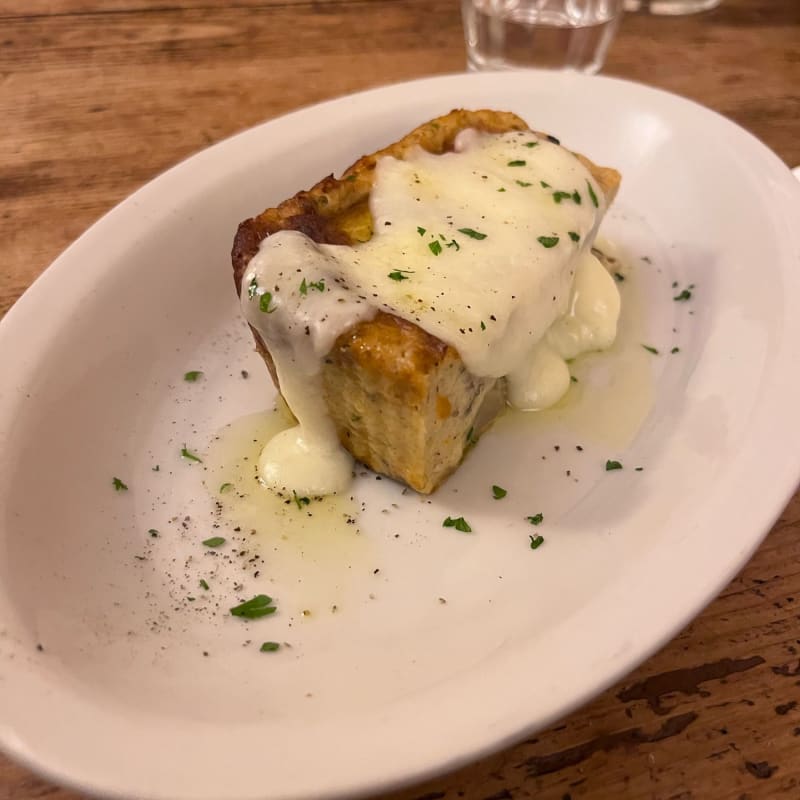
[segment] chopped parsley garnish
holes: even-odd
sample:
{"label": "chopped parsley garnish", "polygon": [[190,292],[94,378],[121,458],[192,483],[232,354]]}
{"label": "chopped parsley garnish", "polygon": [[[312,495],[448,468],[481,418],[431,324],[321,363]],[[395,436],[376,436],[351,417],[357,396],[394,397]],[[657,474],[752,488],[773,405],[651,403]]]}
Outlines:
{"label": "chopped parsley garnish", "polygon": [[301,295],[307,295],[308,288],[306,279],[304,277],[299,288],[299,291]]}
{"label": "chopped parsley garnish", "polygon": [[691,291],[688,289],[683,289],[677,296],[673,297],[673,301],[685,301],[691,299],[692,295]]}
{"label": "chopped parsley garnish", "polygon": [[254,275],[251,280],[248,286],[248,295],[249,299],[253,299],[256,295],[258,287],[258,283]]}
{"label": "chopped parsley garnish", "polygon": [[570,381],[574,383],[576,383],[578,382],[578,378],[576,376],[572,375],[570,377]]}
{"label": "chopped parsley garnish", "polygon": [[621,463],[619,461],[611,460],[607,460],[605,467],[605,471],[621,470],[623,468]]}
{"label": "chopped parsley garnish", "polygon": [[438,256],[442,251],[441,243],[437,240],[432,241],[428,245],[429,250],[434,254],[432,255]]}
{"label": "chopped parsley garnish", "polygon": [[532,142],[527,142],[526,141],[525,146],[529,148],[532,148],[538,145],[540,143],[537,141],[530,141]]}
{"label": "chopped parsley garnish", "polygon": [[542,523],[544,518],[542,513],[538,513],[534,515],[527,517],[527,521],[532,525],[537,526]]}
{"label": "chopped parsley garnish", "polygon": [[649,352],[655,355],[658,355],[659,353],[658,349],[649,345],[643,344],[642,343],[642,347]]}
{"label": "chopped parsley garnish", "polygon": [[226,542],[226,538],[219,536],[215,536],[207,539],[202,542],[203,545],[210,548],[216,548],[221,546]]}
{"label": "chopped parsley garnish", "polygon": [[299,509],[302,509],[304,505],[310,505],[310,499],[305,496],[298,496],[295,490],[292,491],[293,499]]}
{"label": "chopped parsley garnish", "polygon": [[546,189],[551,188],[550,184],[542,180],[540,182],[541,187]]}
{"label": "chopped parsley garnish", "polygon": [[325,283],[323,278],[315,282],[310,282],[307,284],[308,288],[316,290],[320,292],[324,292],[325,288]]}
{"label": "chopped parsley garnish", "polygon": [[577,232],[573,231],[569,231],[568,234],[570,238],[573,242],[579,242],[580,240],[580,236]]}
{"label": "chopped parsley garnish", "polygon": [[549,237],[547,236],[541,236],[536,239],[542,246],[548,249],[553,247],[557,245],[559,241],[559,236],[553,236]]}
{"label": "chopped parsley garnish", "polygon": [[199,584],[201,588],[207,591],[210,589],[209,585],[205,579],[200,579]]}
{"label": "chopped parsley garnish", "polygon": [[455,247],[456,251],[460,251],[460,246],[456,240],[452,239],[449,243],[447,243],[446,247],[450,248]]}
{"label": "chopped parsley garnish", "polygon": [[277,609],[272,603],[272,598],[264,594],[260,594],[234,607],[230,608],[231,615],[248,619],[255,619],[275,613]]}
{"label": "chopped parsley garnish", "polygon": [[497,192],[506,192],[506,189],[503,187],[501,187],[497,189]]}
{"label": "chopped parsley garnish", "polygon": [[680,348],[676,346],[671,349],[671,354],[675,354],[679,352],[680,352]]}
{"label": "chopped parsley garnish", "polygon": [[117,477],[113,477],[112,482],[113,487],[117,491],[127,491],[128,487],[122,480]]}
{"label": "chopped parsley garnish", "polygon": [[472,529],[463,516],[455,519],[448,516],[443,523],[443,527],[451,527],[461,532],[472,532]]}
{"label": "chopped parsley garnish", "polygon": [[497,485],[493,485],[492,488],[493,499],[500,499],[504,498],[507,494],[507,490]]}
{"label": "chopped parsley garnish", "polygon": [[519,167],[527,165],[525,160],[513,160],[508,162],[507,166],[512,167]]}
{"label": "chopped parsley garnish", "polygon": [[457,231],[467,236],[476,240],[482,240],[487,238],[487,234],[482,233],[470,228],[462,228]]}
{"label": "chopped parsley garnish", "polygon": [[578,205],[580,205],[582,201],[581,196],[577,190],[575,190],[572,195],[572,198],[574,202]]}
{"label": "chopped parsley garnish", "polygon": [[149,535],[153,538],[157,538],[159,535],[159,533],[157,529],[149,529],[148,531]]}
{"label": "chopped parsley garnish", "polygon": [[470,446],[476,444],[478,440],[474,435],[474,427],[470,427],[466,435],[466,446]]}
{"label": "chopped parsley garnish", "polygon": [[233,484],[229,482],[224,482],[226,483],[221,484],[219,488],[219,493],[224,493],[229,491],[233,488]]}
{"label": "chopped parsley garnish", "polygon": [[184,380],[188,382],[196,382],[203,374],[203,372],[198,370],[194,370],[184,373]]}
{"label": "chopped parsley garnish", "polygon": [[617,282],[624,282],[625,278],[625,276],[618,272],[613,272],[613,276]]}
{"label": "chopped parsley garnish", "polygon": [[398,281],[409,280],[408,275],[413,273],[413,271],[405,270],[400,270],[399,269],[388,273],[388,277],[394,281]]}
{"label": "chopped parsley garnish", "polygon": [[482,320],[480,323],[480,327],[482,331],[484,331],[486,330],[486,326],[484,322]]}
{"label": "chopped parsley garnish", "polygon": [[520,186],[524,188],[529,187],[533,184],[532,183],[524,181],[518,180],[514,181]]}
{"label": "chopped parsley garnish", "polygon": [[193,453],[188,450],[185,445],[181,449],[180,453],[182,457],[190,461],[202,463],[202,459]]}
{"label": "chopped parsley garnish", "polygon": [[277,642],[271,641],[263,642],[260,648],[260,652],[274,652],[280,649],[280,644]]}
{"label": "chopped parsley garnish", "polygon": [[543,536],[539,535],[529,535],[530,543],[530,549],[535,550],[539,548],[545,541]]}
{"label": "chopped parsley garnish", "polygon": [[560,204],[563,199],[568,199],[572,197],[572,193],[565,191],[555,191],[553,194],[553,198],[556,204]]}
{"label": "chopped parsley garnish", "polygon": [[416,229],[419,235],[422,236],[426,233],[426,229],[422,227],[418,226],[417,229]]}
{"label": "chopped parsley garnish", "polygon": [[272,301],[272,294],[269,292],[265,292],[260,296],[259,303],[259,307],[262,312],[267,313],[273,313],[275,310],[275,308],[270,308]]}
{"label": "chopped parsley garnish", "polygon": [[599,207],[598,199],[596,195],[590,182],[587,179],[587,186],[590,198],[593,204],[596,208]]}

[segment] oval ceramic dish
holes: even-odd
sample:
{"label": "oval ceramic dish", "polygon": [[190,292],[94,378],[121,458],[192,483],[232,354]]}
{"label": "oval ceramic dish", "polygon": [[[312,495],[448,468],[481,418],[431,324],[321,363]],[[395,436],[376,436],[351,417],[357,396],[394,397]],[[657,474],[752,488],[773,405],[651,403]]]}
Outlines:
{"label": "oval ceramic dish", "polygon": [[[55,781],[107,796],[181,800],[341,798],[382,790],[456,766],[545,727],[625,674],[683,627],[741,568],[783,508],[800,477],[800,381],[794,368],[800,361],[800,187],[785,166],[752,136],[711,111],[660,91],[606,77],[537,72],[446,76],[364,92],[289,114],[216,145],[161,175],[101,219],[41,276],[0,324],[0,747]],[[578,381],[563,407],[532,418],[503,418],[475,447],[458,473],[428,500],[365,472],[354,482],[353,499],[256,511],[244,457],[273,422],[250,416],[273,406],[275,394],[239,314],[228,259],[237,223],[397,138],[419,123],[458,106],[512,110],[595,161],[620,169],[624,183],[605,230],[624,252],[622,341],[612,352],[575,362]],[[229,608],[261,592],[274,598],[277,613],[253,621],[230,615]],[[441,527],[445,517],[465,516],[473,533]],[[214,535],[227,540],[216,548],[202,544]],[[492,484],[508,491],[496,501]]]}

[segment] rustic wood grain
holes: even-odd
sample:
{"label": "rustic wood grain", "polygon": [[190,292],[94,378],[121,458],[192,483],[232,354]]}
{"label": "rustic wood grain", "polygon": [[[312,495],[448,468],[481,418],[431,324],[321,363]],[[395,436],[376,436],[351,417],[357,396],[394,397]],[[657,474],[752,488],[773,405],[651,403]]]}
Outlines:
{"label": "rustic wood grain", "polygon": [[[462,70],[464,57],[457,0],[242,0],[227,4],[189,0],[0,0],[0,243],[0,316],[55,256],[104,212],[165,168],[212,142],[296,107],[379,84]],[[691,626],[632,674],[556,726],[516,746],[426,784],[384,796],[383,800],[512,800],[522,799],[742,800],[800,798],[800,495],[796,495],[747,568]],[[725,0],[716,11],[690,17],[656,18],[642,14],[626,16],[604,71],[664,88],[696,100],[734,119],[771,147],[788,164],[800,164],[800,4],[794,0]],[[56,788],[0,756],[0,800],[77,800],[78,794]]]}

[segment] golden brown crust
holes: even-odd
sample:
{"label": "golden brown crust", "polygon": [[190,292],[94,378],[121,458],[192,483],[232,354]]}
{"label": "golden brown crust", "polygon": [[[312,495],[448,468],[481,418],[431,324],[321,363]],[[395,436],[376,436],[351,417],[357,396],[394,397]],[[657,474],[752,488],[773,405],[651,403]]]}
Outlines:
{"label": "golden brown crust", "polygon": [[[325,360],[323,373],[327,404],[345,448],[374,469],[399,479],[421,492],[430,492],[459,464],[467,442],[465,433],[475,423],[480,405],[493,389],[495,380],[476,378],[467,371],[456,350],[413,324],[390,314],[381,312],[341,334]],[[299,230],[317,243],[354,244],[372,237],[372,220],[368,203],[377,161],[386,155],[401,159],[417,146],[437,155],[452,150],[457,133],[470,128],[492,133],[529,129],[524,120],[510,112],[456,110],[419,126],[396,143],[357,160],[338,178],[329,175],[310,188],[240,224],[231,253],[237,293],[247,265],[265,237],[281,230]],[[576,153],[600,185],[610,203],[620,179],[616,170],[598,167]],[[276,372],[267,348],[254,329],[257,347],[278,386]]]}

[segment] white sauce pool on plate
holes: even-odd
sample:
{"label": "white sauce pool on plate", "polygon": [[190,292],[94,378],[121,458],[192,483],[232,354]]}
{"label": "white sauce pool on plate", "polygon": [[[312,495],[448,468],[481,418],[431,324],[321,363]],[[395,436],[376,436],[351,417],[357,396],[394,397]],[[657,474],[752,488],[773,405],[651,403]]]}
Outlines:
{"label": "white sauce pool on plate", "polygon": [[590,252],[606,204],[602,191],[582,163],[568,150],[526,131],[492,135],[466,130],[457,138],[455,152],[435,156],[419,148],[400,161],[389,156],[378,160],[370,201],[375,233],[369,241],[353,246],[316,244],[300,232],[282,231],[265,238],[243,277],[241,301],[245,317],[266,342],[275,365],[281,391],[299,424],[268,441],[259,461],[261,480],[272,489],[320,495],[343,491],[351,480],[352,458],[341,446],[325,405],[321,376],[321,362],[341,333],[382,309],[412,322],[456,349],[473,375],[507,379],[509,402],[520,409],[541,409],[556,403],[569,387],[569,371],[564,359],[612,344],[619,314],[619,296],[613,279]]}

